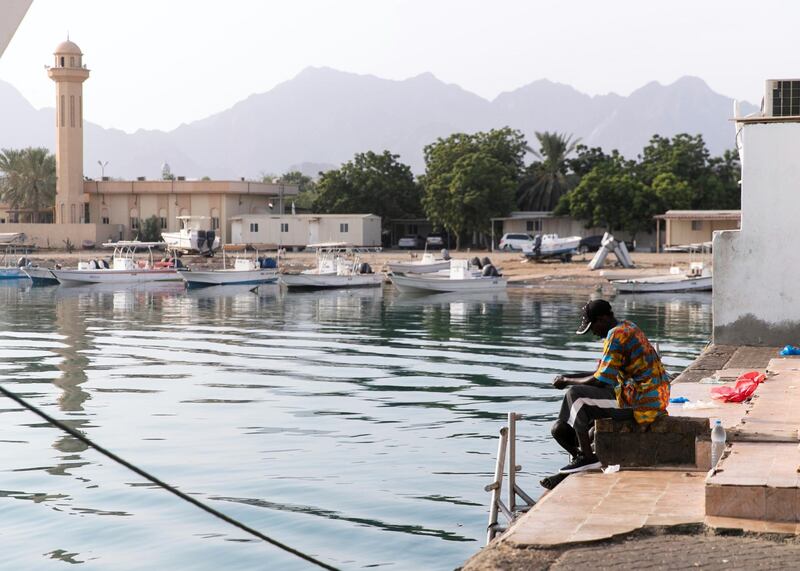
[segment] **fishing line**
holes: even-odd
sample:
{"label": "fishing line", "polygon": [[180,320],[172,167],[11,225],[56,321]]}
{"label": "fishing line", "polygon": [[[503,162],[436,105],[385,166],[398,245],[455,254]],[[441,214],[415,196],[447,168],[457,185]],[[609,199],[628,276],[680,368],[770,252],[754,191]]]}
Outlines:
{"label": "fishing line", "polygon": [[311,556],[278,541],[217,510],[186,494],[97,444],[82,434],[52,417],[7,389],[0,385],[0,393],[42,418],[50,424],[69,434],[107,457],[160,487],[223,521],[240,529],[289,553],[327,570],[338,571],[338,569],[318,560]]}

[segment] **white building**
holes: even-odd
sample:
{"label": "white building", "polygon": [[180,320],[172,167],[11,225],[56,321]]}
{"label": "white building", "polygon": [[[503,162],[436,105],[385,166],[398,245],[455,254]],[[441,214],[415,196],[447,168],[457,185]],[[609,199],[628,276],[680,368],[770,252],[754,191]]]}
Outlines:
{"label": "white building", "polygon": [[353,246],[367,246],[374,247],[381,246],[381,217],[370,214],[325,214],[277,215],[251,214],[231,217],[231,242],[241,244],[267,244],[288,247],[304,247],[309,244],[325,242],[341,242]]}
{"label": "white building", "polygon": [[778,81],[771,80],[766,83],[764,111],[752,116],[735,118],[737,138],[742,166],[742,204],[740,229],[723,231],[716,234],[713,241],[714,261],[713,296],[714,342],[720,344],[777,346],[800,341],[800,246],[796,241],[800,213],[800,80]]}

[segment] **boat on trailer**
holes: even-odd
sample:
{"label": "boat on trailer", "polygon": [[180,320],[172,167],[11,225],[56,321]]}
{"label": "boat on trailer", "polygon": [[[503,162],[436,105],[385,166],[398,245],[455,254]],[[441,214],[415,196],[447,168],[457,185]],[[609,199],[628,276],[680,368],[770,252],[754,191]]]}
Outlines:
{"label": "boat on trailer", "polygon": [[177,220],[181,223],[181,229],[176,232],[162,232],[161,237],[170,249],[186,253],[192,253],[211,254],[220,248],[220,237],[215,230],[207,228],[209,218],[202,216],[178,216]]}
{"label": "boat on trailer", "polygon": [[450,271],[433,274],[416,275],[402,274],[390,274],[390,279],[400,293],[432,293],[455,292],[479,292],[505,290],[507,286],[507,279],[497,272],[493,265],[487,264],[481,269],[475,267],[467,260],[451,260]]}
{"label": "boat on trailer", "polygon": [[[176,270],[183,265],[177,257],[168,258],[157,262],[154,259],[153,250],[165,246],[164,242],[119,241],[112,243],[104,243],[103,247],[114,247],[111,265],[104,260],[91,260],[87,262],[80,262],[77,269],[54,269],[50,271],[62,285],[69,286],[109,283],[117,284],[128,283],[143,283],[165,281],[179,281],[181,277]],[[136,258],[136,252],[141,249],[147,249],[148,255],[146,259]]]}
{"label": "boat on trailer", "polygon": [[317,253],[317,262],[315,268],[296,273],[280,273],[280,282],[289,288],[305,288],[310,289],[372,287],[380,286],[384,279],[383,274],[373,272],[372,268],[365,262],[361,261],[358,249],[351,248],[342,243],[311,244],[307,248],[315,248]]}
{"label": "boat on trailer", "polygon": [[526,258],[536,260],[541,260],[549,258],[558,258],[565,262],[570,261],[573,255],[577,253],[582,239],[580,236],[561,237],[557,234],[547,234],[541,235],[537,234],[534,238],[533,245],[523,247],[523,253]]}
{"label": "boat on trailer", "polygon": [[223,268],[211,270],[197,270],[179,269],[178,273],[189,288],[228,285],[251,285],[255,286],[263,284],[275,283],[278,279],[276,258],[259,257],[257,250],[252,257],[236,256],[232,269],[227,267],[226,251],[233,251],[246,252],[246,248],[242,246],[224,246],[223,251]]}

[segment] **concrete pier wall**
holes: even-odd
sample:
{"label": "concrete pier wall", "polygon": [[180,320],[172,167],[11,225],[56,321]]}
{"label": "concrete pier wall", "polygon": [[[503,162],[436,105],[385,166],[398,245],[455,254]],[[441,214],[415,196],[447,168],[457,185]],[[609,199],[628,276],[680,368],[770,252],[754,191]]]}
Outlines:
{"label": "concrete pier wall", "polygon": [[715,344],[774,346],[800,343],[800,227],[800,122],[760,123],[754,121],[740,124],[743,150],[742,183],[742,208],[741,229],[719,232],[714,239],[713,317],[714,321],[713,335]]}

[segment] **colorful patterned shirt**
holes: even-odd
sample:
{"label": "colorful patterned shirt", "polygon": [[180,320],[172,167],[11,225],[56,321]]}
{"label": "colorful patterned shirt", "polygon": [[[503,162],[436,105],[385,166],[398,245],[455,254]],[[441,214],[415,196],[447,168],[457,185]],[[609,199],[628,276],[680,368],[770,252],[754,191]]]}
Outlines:
{"label": "colorful patterned shirt", "polygon": [[604,342],[603,354],[593,378],[614,387],[617,403],[622,408],[633,408],[635,420],[641,424],[652,423],[658,416],[666,415],[670,392],[670,379],[663,366],[659,356],[640,328],[630,321],[621,321],[609,331]]}

